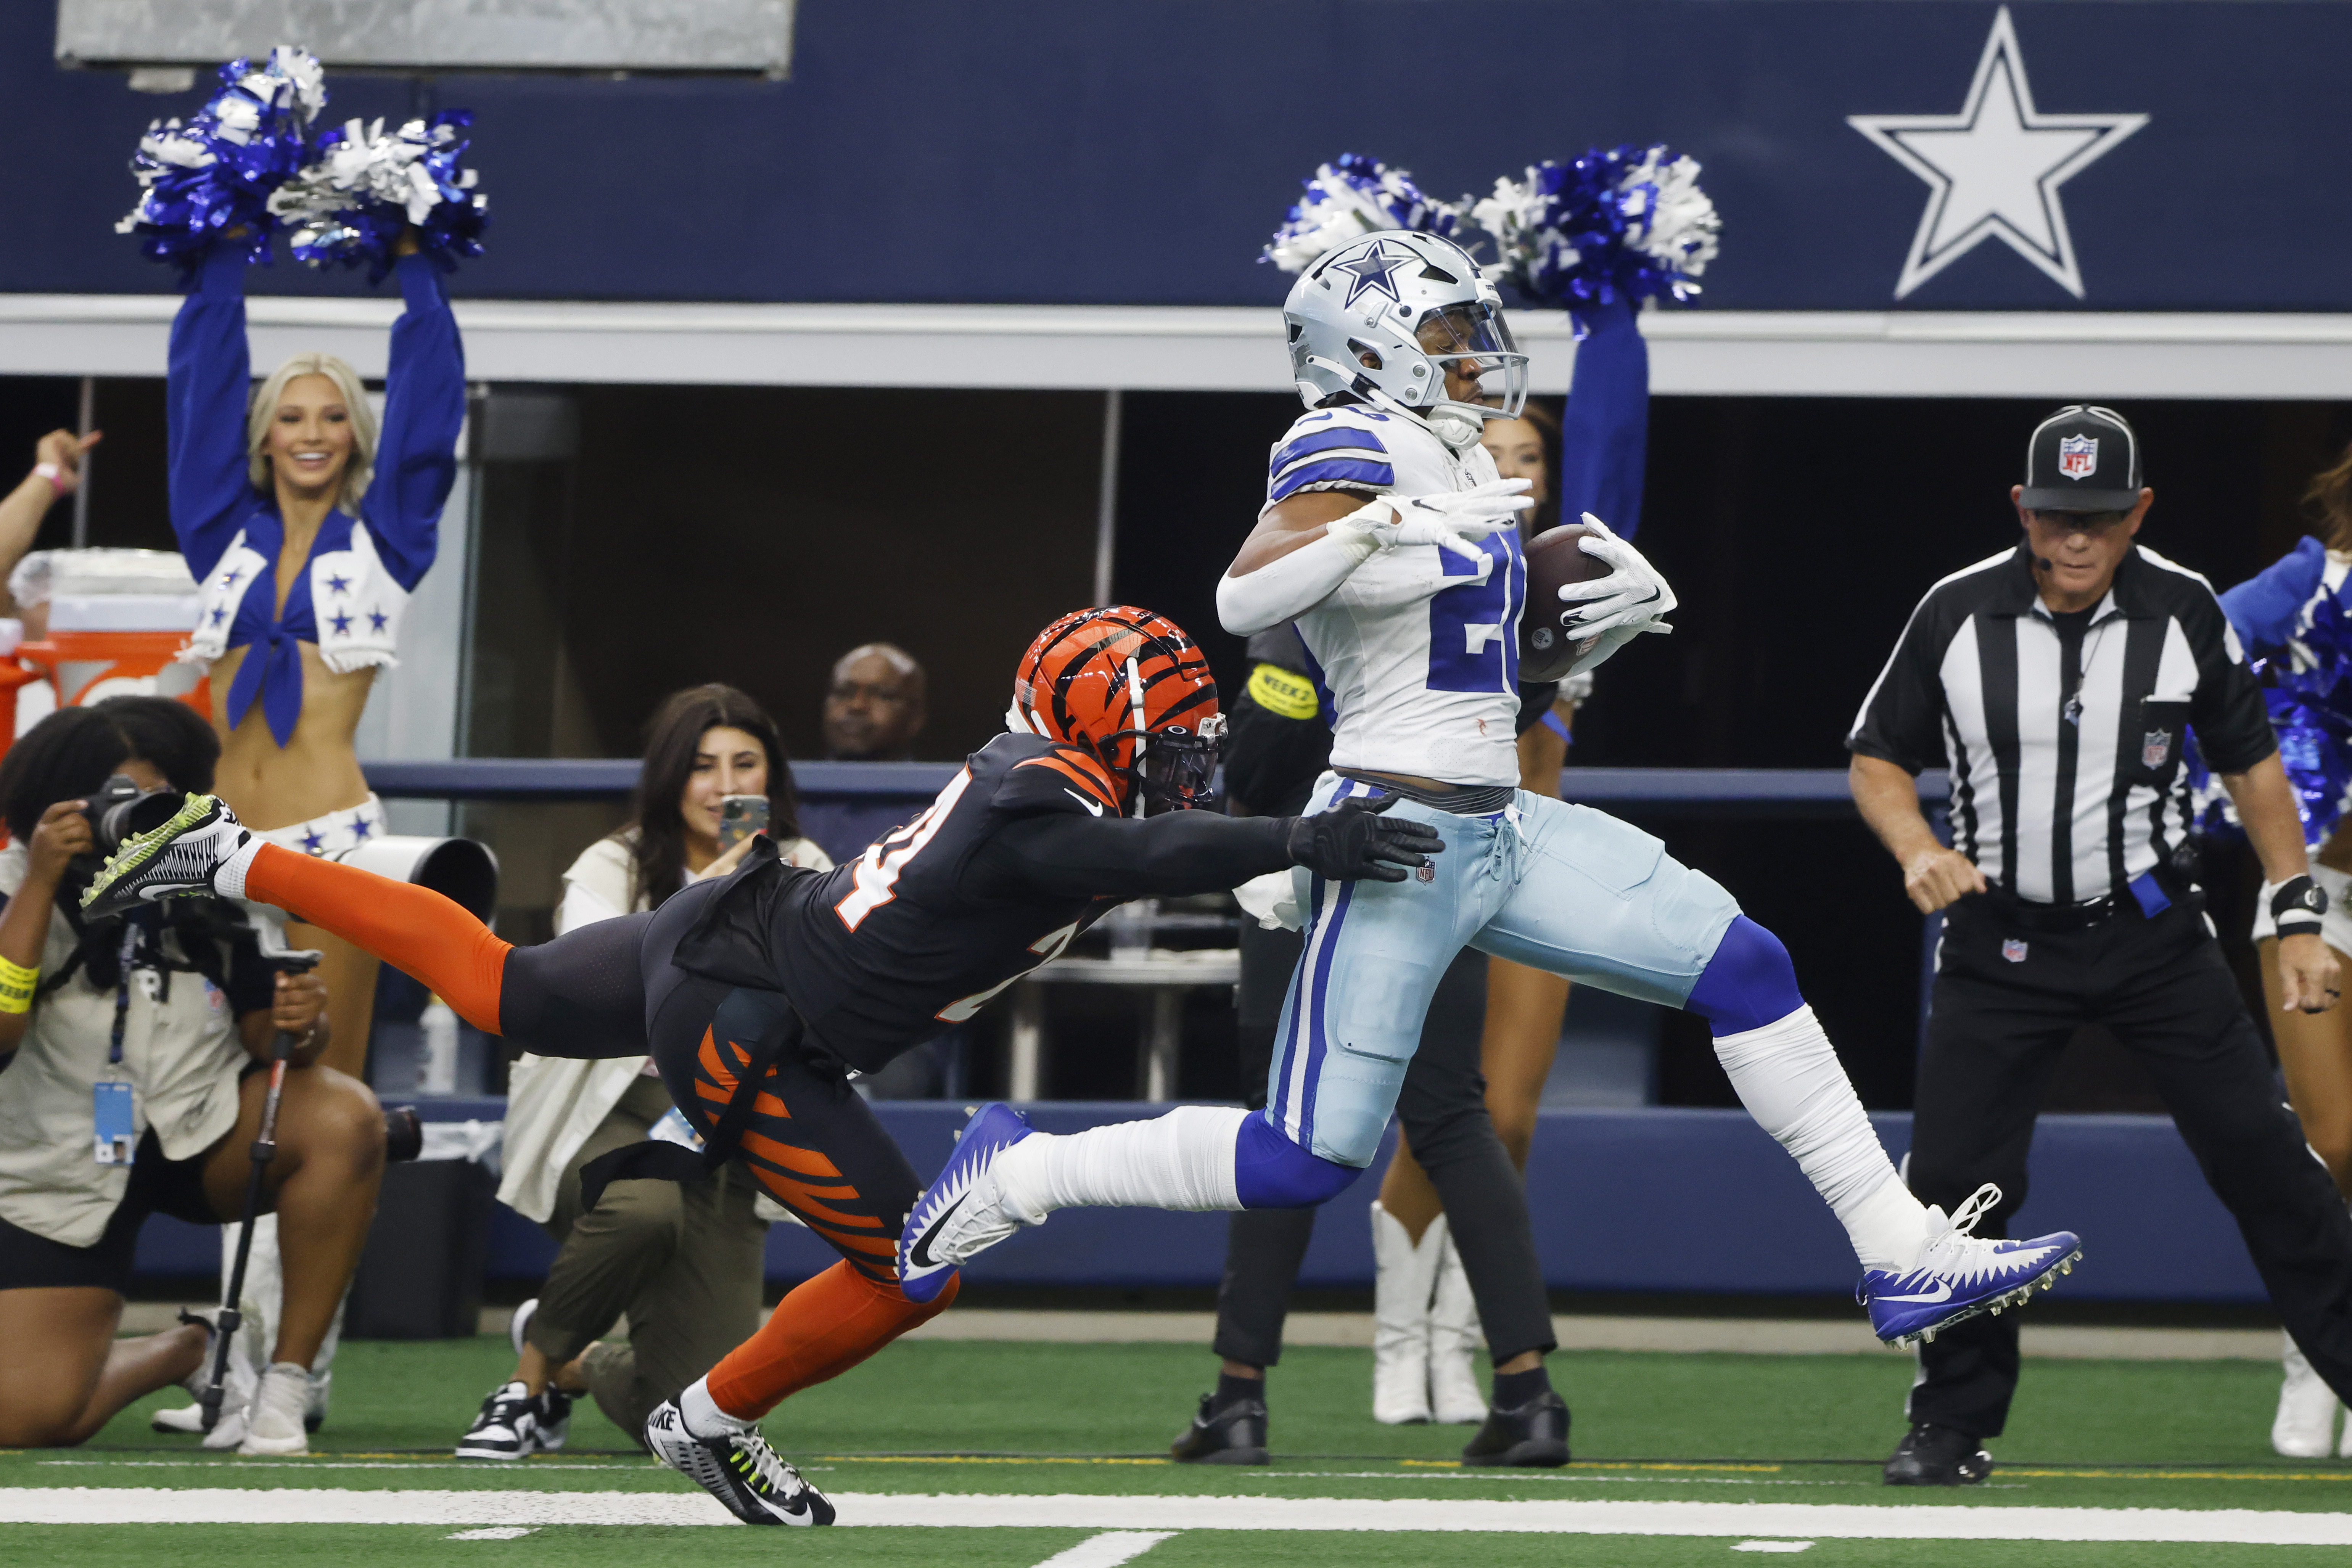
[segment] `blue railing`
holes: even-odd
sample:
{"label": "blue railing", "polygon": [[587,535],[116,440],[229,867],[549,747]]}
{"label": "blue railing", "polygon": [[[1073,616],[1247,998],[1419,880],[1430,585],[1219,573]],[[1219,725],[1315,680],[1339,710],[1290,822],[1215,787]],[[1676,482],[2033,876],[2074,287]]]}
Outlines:
{"label": "blue railing", "polygon": [[[1841,813],[1853,810],[1844,769],[1731,769],[1577,767],[1563,771],[1562,798],[1597,805],[1672,808],[1705,806],[1743,808],[1765,812]],[[635,787],[640,764],[635,760],[467,758],[433,762],[374,762],[364,764],[371,785],[384,797],[523,802],[608,798],[625,795]],[[958,772],[955,763],[795,762],[793,771],[802,796],[813,802],[877,802],[889,799],[928,800]],[[1917,785],[1922,801],[1940,805],[1948,792],[1941,771],[1922,773]]]}

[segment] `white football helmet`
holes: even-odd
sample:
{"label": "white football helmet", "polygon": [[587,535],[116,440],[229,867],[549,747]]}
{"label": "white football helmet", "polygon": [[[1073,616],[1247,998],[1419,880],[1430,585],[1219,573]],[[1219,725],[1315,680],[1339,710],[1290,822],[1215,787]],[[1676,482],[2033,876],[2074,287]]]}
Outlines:
{"label": "white football helmet", "polygon": [[[1303,401],[1313,409],[1344,394],[1425,425],[1455,450],[1475,442],[1485,419],[1516,417],[1526,403],[1528,357],[1518,351],[1502,314],[1498,293],[1465,251],[1450,241],[1421,231],[1395,230],[1375,233],[1330,251],[1303,273],[1286,300],[1285,316],[1295,379]],[[1480,402],[1450,398],[1444,381],[1447,365],[1474,361],[1481,377]]]}

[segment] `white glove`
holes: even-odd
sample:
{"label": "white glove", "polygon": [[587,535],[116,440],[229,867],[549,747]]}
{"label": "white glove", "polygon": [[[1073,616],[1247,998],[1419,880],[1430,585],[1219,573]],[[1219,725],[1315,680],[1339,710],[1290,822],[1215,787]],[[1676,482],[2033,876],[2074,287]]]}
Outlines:
{"label": "white glove", "polygon": [[1560,600],[1580,606],[1562,616],[1566,637],[1575,641],[1612,631],[1670,633],[1664,618],[1679,603],[1669,585],[1639,552],[1613,533],[1600,519],[1586,511],[1581,520],[1593,534],[1580,541],[1580,548],[1614,568],[1608,575],[1586,582],[1562,584],[1558,591]]}
{"label": "white glove", "polygon": [[1492,481],[1464,491],[1379,500],[1327,525],[1327,535],[1360,544],[1364,560],[1372,552],[1406,545],[1435,544],[1475,563],[1489,559],[1479,543],[1491,533],[1517,526],[1518,512],[1533,505],[1528,479],[1515,479]]}

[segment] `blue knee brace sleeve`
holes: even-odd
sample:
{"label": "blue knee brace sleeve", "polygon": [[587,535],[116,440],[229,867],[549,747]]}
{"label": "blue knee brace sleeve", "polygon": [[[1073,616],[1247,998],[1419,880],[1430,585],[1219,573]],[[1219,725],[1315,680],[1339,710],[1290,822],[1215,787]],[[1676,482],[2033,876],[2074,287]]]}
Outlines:
{"label": "blue knee brace sleeve", "polygon": [[1360,1169],[1324,1159],[1286,1138],[1261,1112],[1245,1118],[1238,1137],[1235,1154],[1236,1192],[1244,1208],[1307,1208],[1326,1202],[1349,1186],[1362,1173]]}
{"label": "blue knee brace sleeve", "polygon": [[1740,1034],[1780,1020],[1804,1005],[1788,952],[1779,938],[1742,913],[1735,918],[1685,1002],[1686,1009],[1709,1020],[1714,1035]]}

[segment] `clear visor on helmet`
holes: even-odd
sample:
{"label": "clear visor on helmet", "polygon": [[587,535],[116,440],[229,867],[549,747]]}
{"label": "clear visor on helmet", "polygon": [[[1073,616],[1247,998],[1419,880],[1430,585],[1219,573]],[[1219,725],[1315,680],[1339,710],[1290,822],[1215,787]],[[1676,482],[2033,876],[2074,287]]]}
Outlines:
{"label": "clear visor on helmet", "polygon": [[[1504,417],[1517,417],[1527,396],[1527,355],[1519,351],[1500,310],[1485,302],[1465,302],[1427,311],[1414,331],[1418,344],[1451,384],[1444,390],[1446,402],[1485,405]],[[1465,375],[1475,377],[1475,389],[1465,392],[1458,384]]]}

